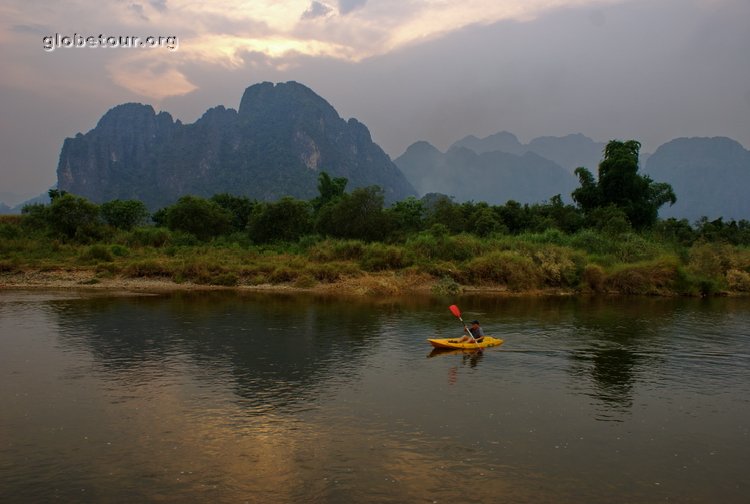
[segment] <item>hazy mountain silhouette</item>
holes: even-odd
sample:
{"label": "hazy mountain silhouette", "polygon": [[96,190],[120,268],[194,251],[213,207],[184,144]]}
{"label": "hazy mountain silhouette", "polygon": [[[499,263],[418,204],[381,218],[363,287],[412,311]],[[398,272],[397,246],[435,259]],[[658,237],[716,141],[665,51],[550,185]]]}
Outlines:
{"label": "hazy mountain silhouette", "polygon": [[134,103],[119,105],[106,113],[92,131],[65,140],[57,169],[59,189],[83,196],[97,202],[119,199],[139,199],[153,209],[170,204],[184,194],[204,196],[227,192],[262,200],[273,200],[286,195],[307,199],[317,196],[317,179],[321,171],[349,179],[348,189],[376,184],[384,189],[387,201],[397,201],[415,193],[414,189],[382,149],[372,141],[369,130],[355,119],[343,120],[329,103],[308,88],[296,82],[274,84],[266,82],[248,87],[244,92],[238,111],[220,106],[210,109],[194,123],[185,125],[166,112],[155,113],[151,106]]}
{"label": "hazy mountain silhouette", "polygon": [[[578,179],[571,173],[579,166],[583,166],[596,176],[605,145],[580,134],[555,137],[546,136],[533,139],[529,144],[522,144],[512,133],[502,132],[483,138],[470,135],[454,143],[445,154],[423,140],[411,145],[403,155],[394,160],[421,195],[433,192],[453,195],[458,201],[481,200],[497,204],[512,199],[521,202],[540,202],[560,193],[569,202],[572,190],[578,187]],[[728,138],[679,138],[662,145],[652,154],[641,154],[641,171],[657,181],[671,184],[677,197],[677,204],[661,208],[660,217],[686,218],[693,221],[701,217],[735,219],[750,219],[750,199],[746,195],[750,182],[750,152],[737,142]]]}
{"label": "hazy mountain silhouette", "polygon": [[531,152],[520,155],[497,151],[478,153],[466,147],[454,146],[444,154],[427,142],[422,141],[411,145],[403,155],[394,160],[420,194],[439,193],[451,195],[458,201],[484,201],[494,204],[503,204],[510,199],[523,203],[542,202],[560,193],[565,199],[570,200],[570,194],[577,185],[576,178],[557,164]]}
{"label": "hazy mountain silhouette", "polygon": [[677,197],[677,203],[671,207],[664,206],[660,213],[660,217],[671,217],[686,218],[692,221],[704,216],[713,219],[720,217],[727,219],[750,219],[750,199],[747,192],[750,187],[750,152],[737,142],[724,136],[711,138],[679,138],[661,145],[648,160],[644,172],[648,174],[655,180],[671,184]]}
{"label": "hazy mountain silhouette", "polygon": [[562,137],[546,136],[535,138],[528,144],[521,143],[515,135],[506,131],[480,138],[470,135],[454,143],[451,147],[465,147],[479,154],[495,151],[499,151],[519,155],[532,152],[554,162],[572,173],[578,166],[583,166],[595,172],[602,157],[605,143],[597,142],[580,133],[567,135]]}
{"label": "hazy mountain silhouette", "polygon": [[515,135],[506,131],[493,134],[481,139],[473,135],[467,136],[451,145],[450,148],[463,147],[467,148],[479,154],[496,151],[519,155],[525,154],[529,149],[519,141]]}

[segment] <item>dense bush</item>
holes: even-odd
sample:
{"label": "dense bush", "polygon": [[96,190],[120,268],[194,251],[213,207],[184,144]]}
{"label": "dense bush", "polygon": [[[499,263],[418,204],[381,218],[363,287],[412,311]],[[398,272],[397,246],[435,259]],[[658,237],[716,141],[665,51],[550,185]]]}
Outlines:
{"label": "dense bush", "polygon": [[223,208],[216,202],[193,196],[183,196],[173,206],[166,208],[166,223],[169,229],[190,233],[200,240],[205,241],[228,232],[232,229],[231,225],[233,217],[231,213]]}
{"label": "dense bush", "polygon": [[267,243],[276,241],[289,242],[298,240],[304,235],[311,232],[312,226],[312,210],[310,205],[306,202],[289,197],[285,197],[276,202],[257,204],[249,220],[248,227],[251,239],[258,243]]}
{"label": "dense bush", "polygon": [[101,204],[101,214],[106,223],[116,228],[127,230],[145,224],[148,218],[149,214],[145,204],[140,201],[134,200],[121,200],[117,199]]}
{"label": "dense bush", "polygon": [[85,242],[97,239],[102,236],[99,207],[85,198],[69,194],[65,194],[53,199],[46,212],[46,219],[48,224],[53,232],[66,238],[73,239],[81,242]]}

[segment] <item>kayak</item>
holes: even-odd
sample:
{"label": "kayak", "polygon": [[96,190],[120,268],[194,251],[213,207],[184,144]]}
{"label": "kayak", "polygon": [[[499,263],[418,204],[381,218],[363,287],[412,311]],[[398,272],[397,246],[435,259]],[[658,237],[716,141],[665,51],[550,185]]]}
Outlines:
{"label": "kayak", "polygon": [[461,338],[433,339],[426,340],[431,343],[433,347],[437,348],[452,349],[465,349],[469,350],[479,348],[483,348],[497,346],[501,345],[504,341],[504,340],[490,336],[483,337],[481,342],[475,342],[470,340],[465,342],[460,341]]}

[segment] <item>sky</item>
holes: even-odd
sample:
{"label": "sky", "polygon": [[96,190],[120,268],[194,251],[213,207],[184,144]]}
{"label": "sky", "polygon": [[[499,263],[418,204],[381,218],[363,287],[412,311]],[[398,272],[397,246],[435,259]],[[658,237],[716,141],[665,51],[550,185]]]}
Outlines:
{"label": "sky", "polygon": [[[394,159],[415,141],[426,140],[442,150],[469,133],[481,137],[510,130],[524,143],[536,137],[582,133],[598,141],[637,139],[643,143],[642,152],[653,152],[659,145],[677,137],[729,136],[750,149],[750,3],[746,0],[310,0],[104,0],[97,2],[78,0],[3,0],[0,12],[0,200],[10,204],[44,192],[56,182],[56,168],[63,139],[91,130],[108,109],[125,102],[147,103],[188,124],[198,119],[208,108],[219,105],[237,109],[244,89],[257,82],[294,80],[307,85],[333,105],[343,118],[355,117],[369,127],[374,140]],[[163,37],[164,45],[153,47],[89,47],[111,37]],[[79,47],[50,47],[65,38]]]}

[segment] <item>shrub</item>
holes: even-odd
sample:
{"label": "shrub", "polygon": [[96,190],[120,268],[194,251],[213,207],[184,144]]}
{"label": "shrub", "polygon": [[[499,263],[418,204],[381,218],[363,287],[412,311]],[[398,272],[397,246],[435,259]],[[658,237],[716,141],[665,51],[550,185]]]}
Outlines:
{"label": "shrub", "polygon": [[113,256],[120,257],[124,257],[128,256],[130,252],[128,248],[124,246],[117,244],[115,244],[110,247],[110,250]]}
{"label": "shrub", "polygon": [[65,194],[54,199],[50,205],[47,215],[47,219],[53,231],[67,238],[72,238],[84,242],[97,237],[99,233],[99,206],[84,198],[70,194]]}
{"label": "shrub", "polygon": [[80,257],[84,260],[95,261],[112,262],[114,258],[109,248],[100,244],[90,246],[90,247],[83,252]]}
{"label": "shrub", "polygon": [[141,227],[133,230],[125,236],[124,240],[126,245],[131,246],[148,246],[157,248],[162,247],[169,242],[171,238],[171,234],[169,230],[161,227],[152,227]]}
{"label": "shrub", "polygon": [[299,277],[300,272],[287,266],[278,266],[269,274],[268,280],[272,283],[285,283],[295,281]]}
{"label": "shrub", "polygon": [[592,264],[586,266],[582,275],[582,279],[584,286],[594,292],[602,292],[604,289],[606,277],[605,273],[602,267],[598,265]]}
{"label": "shrub", "polygon": [[255,242],[266,243],[277,241],[285,241],[289,242],[296,241],[302,236],[310,232],[312,228],[312,210],[309,203],[289,197],[285,197],[276,202],[256,205],[248,224],[250,235]]}
{"label": "shrub", "polygon": [[727,272],[726,277],[729,289],[736,292],[750,292],[750,273],[741,270],[733,269]]}
{"label": "shrub", "polygon": [[349,240],[329,239],[311,246],[308,252],[309,257],[314,260],[324,262],[340,260],[358,260],[362,258],[366,247],[365,243],[359,240]]}
{"label": "shrub", "polygon": [[337,281],[345,275],[355,275],[360,273],[359,269],[353,264],[346,262],[329,262],[331,263],[317,264],[310,264],[305,269],[305,274],[308,274],[318,281],[328,283],[333,283]]}
{"label": "shrub", "polygon": [[436,295],[443,296],[454,296],[460,294],[462,290],[461,286],[454,280],[450,277],[444,276],[432,287],[432,293]]}
{"label": "shrub", "polygon": [[682,273],[676,261],[671,259],[662,259],[654,261],[629,265],[624,265],[618,268],[610,274],[606,281],[608,287],[622,294],[647,294],[651,295],[662,294],[672,294],[677,292],[676,286],[680,285]]}
{"label": "shrub", "polygon": [[109,225],[120,229],[129,230],[136,226],[142,225],[147,221],[149,214],[147,208],[143,202],[136,200],[121,200],[117,199],[101,204],[101,213],[103,218]]}
{"label": "shrub", "polygon": [[578,274],[576,265],[569,250],[559,247],[549,246],[533,252],[533,258],[538,267],[544,283],[550,286],[572,286],[578,284]]}
{"label": "shrub", "polygon": [[608,255],[611,251],[611,240],[600,233],[591,229],[584,229],[574,234],[570,240],[570,245],[575,248],[583,250],[592,255]]}
{"label": "shrub", "polygon": [[405,246],[408,253],[415,261],[419,262],[436,260],[451,261],[465,261],[481,254],[483,249],[482,241],[473,235],[463,234],[452,236],[430,232],[423,232],[407,240]]}
{"label": "shrub", "polygon": [[368,271],[376,271],[400,269],[407,265],[403,248],[396,246],[379,243],[370,243],[365,249],[360,262],[361,267]]}
{"label": "shrub", "polygon": [[315,286],[318,282],[313,276],[308,273],[304,273],[298,277],[294,283],[294,287],[305,289],[311,288]]}
{"label": "shrub", "polygon": [[513,290],[533,289],[540,286],[540,274],[538,269],[530,258],[511,251],[500,251],[472,259],[466,266],[466,276],[470,283],[482,284],[491,283],[502,284]]}
{"label": "shrub", "polygon": [[148,259],[129,264],[124,270],[125,275],[132,277],[171,277],[173,274],[173,270],[170,265],[158,260]]}
{"label": "shrub", "polygon": [[21,238],[22,234],[20,227],[18,225],[6,223],[2,222],[4,223],[0,223],[0,238],[4,240],[11,240]]}
{"label": "shrub", "polygon": [[728,270],[732,268],[731,253],[731,248],[725,245],[717,244],[700,243],[693,246],[689,252],[689,268],[695,273],[700,276],[709,277],[723,277]]}
{"label": "shrub", "polygon": [[166,210],[166,224],[172,230],[182,231],[196,236],[199,240],[206,241],[211,238],[231,231],[233,215],[227,210],[223,208],[216,202],[193,196],[183,196],[173,205]]}
{"label": "shrub", "polygon": [[238,285],[239,281],[237,275],[231,272],[226,272],[214,275],[209,283],[213,285],[225,286],[230,287]]}

